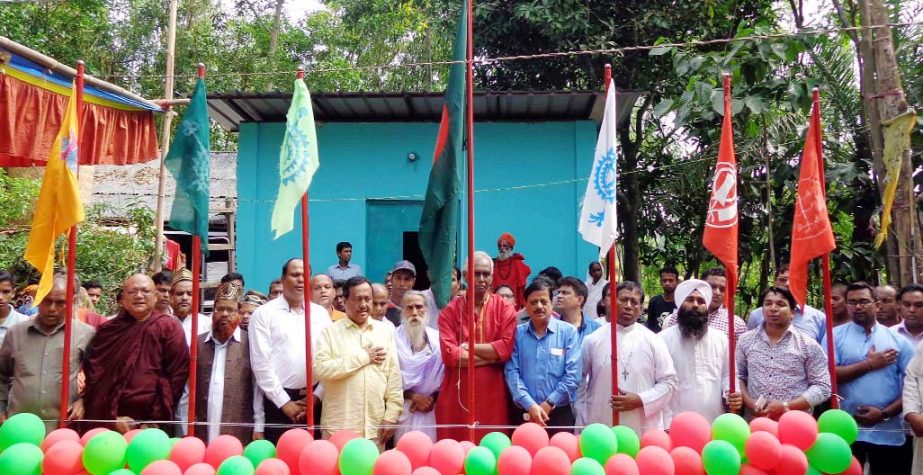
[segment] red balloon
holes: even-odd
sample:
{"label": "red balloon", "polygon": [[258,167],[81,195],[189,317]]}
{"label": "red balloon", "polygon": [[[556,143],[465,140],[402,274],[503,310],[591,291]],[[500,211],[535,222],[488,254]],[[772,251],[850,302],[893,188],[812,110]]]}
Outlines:
{"label": "red balloon", "polygon": [[851,464],[849,468],[845,471],[839,475],[863,475],[864,471],[862,466],[855,456],[853,456]]}
{"label": "red balloon", "polygon": [[780,463],[776,466],[775,471],[776,475],[804,475],[808,468],[809,464],[806,456],[804,452],[795,446],[787,444],[783,444],[781,450],[781,458]]}
{"label": "red balloon", "polygon": [[517,445],[526,448],[534,457],[540,449],[548,446],[550,441],[548,434],[544,428],[535,423],[528,422],[521,425],[514,430],[511,440],[512,445]]}
{"label": "red balloon", "polygon": [[465,455],[464,450],[457,441],[450,439],[444,439],[435,443],[430,453],[429,464],[432,468],[436,469],[441,475],[456,475],[464,472],[464,463]]}
{"label": "red balloon", "polygon": [[569,475],[571,472],[571,463],[566,453],[558,447],[548,446],[539,449],[533,458],[530,475]]}
{"label": "red balloon", "polygon": [[636,459],[640,474],[645,475],[674,475],[675,471],[675,465],[670,453],[660,447],[654,446],[650,446],[641,449],[638,453]]}
{"label": "red balloon", "polygon": [[125,433],[123,436],[126,442],[130,443],[134,436],[139,433],[143,429],[134,429]]}
{"label": "red balloon", "polygon": [[767,417],[758,417],[751,420],[750,424],[751,433],[760,432],[758,431],[768,432],[772,434],[778,438],[778,431],[779,423]]}
{"label": "red balloon", "polygon": [[433,442],[428,435],[419,431],[413,431],[405,434],[396,442],[396,449],[405,454],[411,463],[412,468],[415,469],[424,466],[428,463],[431,450],[433,446]]}
{"label": "red balloon", "polygon": [[203,462],[205,458],[206,446],[202,440],[196,437],[189,436],[181,439],[174,444],[170,452],[169,459],[175,463],[182,471],[186,471],[193,465]]}
{"label": "red balloon", "polygon": [[670,426],[670,435],[673,447],[685,446],[691,448],[700,453],[701,453],[704,447],[712,438],[711,426],[704,416],[694,412],[683,412],[674,417]]}
{"label": "red balloon", "polygon": [[290,468],[285,462],[277,458],[270,458],[262,461],[256,469],[254,475],[290,475]]}
{"label": "red balloon", "polygon": [[581,457],[581,452],[579,446],[579,440],[576,435],[570,432],[560,432],[551,437],[548,445],[557,447],[563,450],[568,456],[572,463]]}
{"label": "red balloon", "polygon": [[781,460],[782,452],[782,445],[775,436],[768,432],[761,431],[752,433],[746,442],[745,449],[745,453],[750,465],[765,471],[774,469],[778,465]]}
{"label": "red balloon", "polygon": [[672,450],[673,446],[672,440],[669,434],[660,429],[652,429],[647,431],[641,436],[640,443],[641,448],[649,446],[658,446],[668,451]]}
{"label": "red balloon", "polygon": [[157,460],[145,467],[139,475],[183,475],[183,473],[180,469],[174,462],[167,460]]}
{"label": "red balloon", "polygon": [[698,452],[688,447],[683,446],[673,449],[670,453],[675,469],[675,475],[704,475],[705,472],[701,456]]}
{"label": "red balloon", "polygon": [[71,475],[81,473],[84,469],[82,459],[83,447],[78,441],[70,440],[62,440],[55,444],[46,451],[42,463],[42,473],[48,475]]}
{"label": "red balloon", "polygon": [[770,475],[770,472],[764,471],[749,464],[743,464],[739,473],[739,475]]}
{"label": "red balloon", "polygon": [[359,438],[359,435],[352,431],[346,429],[335,432],[329,439],[329,441],[334,444],[338,451],[341,451],[345,445],[348,441],[354,439]]}
{"label": "red balloon", "polygon": [[441,475],[439,471],[429,466],[426,466],[415,469],[412,475]]}
{"label": "red balloon", "polygon": [[307,431],[303,429],[291,429],[282,434],[276,445],[276,457],[284,462],[288,465],[292,475],[300,475],[300,467],[299,465],[300,455],[307,445],[314,441],[313,436]]}
{"label": "red balloon", "polygon": [[497,467],[498,475],[529,475],[532,464],[532,458],[528,451],[524,448],[519,446],[510,446],[503,450],[498,458]]}
{"label": "red balloon", "polygon": [[606,475],[639,475],[639,470],[637,462],[633,458],[626,454],[622,453],[617,453],[609,458],[604,468],[605,468]]}
{"label": "red balloon", "polygon": [[189,467],[182,475],[215,475],[216,471],[214,467],[206,463],[202,462],[203,463],[197,463]]}
{"label": "red balloon", "polygon": [[109,431],[109,429],[103,428],[98,428],[92,429],[84,434],[80,439],[80,443],[85,446],[89,441],[91,439],[96,435],[103,432]]}
{"label": "red balloon", "polygon": [[806,412],[794,410],[785,413],[780,417],[778,427],[778,438],[781,443],[793,445],[804,451],[810,448],[816,440],[818,432],[818,428],[816,420],[811,415]]}
{"label": "red balloon", "polygon": [[476,447],[476,445],[472,442],[465,440],[464,441],[460,441],[459,444],[462,448],[463,449],[466,456],[468,452],[472,449]]}
{"label": "red balloon", "polygon": [[67,440],[80,443],[80,435],[75,431],[68,428],[62,428],[60,429],[56,429],[46,435],[40,446],[41,450],[45,452],[56,443]]}
{"label": "red balloon", "polygon": [[412,471],[412,466],[410,461],[404,453],[396,450],[387,450],[376,459],[373,470],[373,475],[411,475]]}
{"label": "red balloon", "polygon": [[242,455],[243,451],[243,447],[239,439],[228,434],[220,435],[209,443],[204,454],[204,462],[210,465],[217,470],[222,462],[233,456]]}
{"label": "red balloon", "polygon": [[[331,442],[327,440],[314,440],[305,447],[299,456],[297,465],[299,473],[303,473],[315,475],[339,475],[338,460],[339,452],[336,446]],[[290,464],[289,466],[294,474],[295,471]]]}

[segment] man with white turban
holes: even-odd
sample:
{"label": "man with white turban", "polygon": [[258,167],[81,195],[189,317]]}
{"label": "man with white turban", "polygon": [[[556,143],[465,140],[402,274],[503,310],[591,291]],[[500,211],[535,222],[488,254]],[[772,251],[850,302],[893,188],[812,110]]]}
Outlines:
{"label": "man with white turban", "polygon": [[[708,326],[713,329],[720,330],[727,336],[729,328],[728,321],[729,313],[725,305],[726,283],[725,270],[719,267],[706,270],[703,274],[701,280],[707,283],[711,289],[708,308]],[[734,332],[735,342],[747,329],[747,324],[739,317],[734,315]],[[678,318],[678,312],[673,312],[663,323],[663,329],[676,325]],[[679,286],[675,292],[675,301],[678,305],[682,303],[684,298],[679,295]]]}
{"label": "man with white turban", "polygon": [[729,386],[729,364],[728,341],[726,334],[711,328],[708,307],[712,299],[712,286],[703,280],[691,279],[679,284],[675,292],[676,302],[680,305],[677,310],[677,324],[667,328],[658,335],[664,342],[672,358],[678,378],[677,388],[670,400],[665,416],[667,422],[678,413],[689,411],[697,412],[711,422],[729,408],[736,413],[742,405],[742,393],[736,392],[726,396]]}
{"label": "man with white turban", "polygon": [[404,400],[403,408],[395,435],[395,441],[399,440],[405,433],[416,430],[424,432],[435,442],[437,437],[436,428],[435,403],[444,375],[444,369],[440,349],[439,332],[428,326],[428,321],[432,316],[427,313],[426,300],[422,292],[411,290],[405,293],[402,299],[402,324],[397,328],[395,336],[398,356],[402,376]]}

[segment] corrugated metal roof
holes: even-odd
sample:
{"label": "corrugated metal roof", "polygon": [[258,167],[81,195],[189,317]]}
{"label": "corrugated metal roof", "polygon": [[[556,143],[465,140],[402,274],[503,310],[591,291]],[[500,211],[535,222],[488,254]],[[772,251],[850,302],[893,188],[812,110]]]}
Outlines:
{"label": "corrugated metal roof", "polygon": [[[474,100],[475,121],[557,121],[590,120],[601,121],[604,104],[604,93],[592,91],[561,92],[557,91],[511,91],[507,92],[475,92]],[[361,93],[351,92],[329,93],[321,92],[312,94],[315,119],[321,122],[435,122],[440,120],[444,97],[443,92],[421,93]],[[227,130],[238,131],[241,122],[283,122],[293,94],[280,92],[266,93],[250,93],[238,92],[209,94],[208,101],[210,116]],[[627,116],[641,92],[619,92],[617,96],[619,123]]]}

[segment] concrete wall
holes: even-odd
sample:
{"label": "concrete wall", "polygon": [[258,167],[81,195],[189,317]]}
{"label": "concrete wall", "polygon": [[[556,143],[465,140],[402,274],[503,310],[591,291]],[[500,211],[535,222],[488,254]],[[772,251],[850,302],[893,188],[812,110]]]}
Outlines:
{"label": "concrete wall", "polygon": [[[553,264],[566,273],[585,277],[587,263],[596,258],[597,249],[582,240],[576,230],[579,206],[591,166],[596,137],[595,124],[591,121],[539,123],[478,123],[475,127],[475,188],[475,192],[476,248],[495,256],[497,235],[508,230],[518,239],[516,251],[524,254],[534,273]],[[368,235],[368,208],[395,200],[399,204],[422,200],[425,193],[438,124],[430,123],[328,123],[317,126],[321,164],[310,190],[310,260],[316,273],[336,262],[335,245],[341,239],[353,243],[353,258],[373,280],[381,281],[385,270],[382,263],[402,259],[395,251],[381,251],[392,255],[370,258],[370,249],[394,249],[379,242],[396,237]],[[283,123],[242,123],[238,156],[238,267],[252,287],[266,289],[270,280],[278,276],[285,259],[301,255],[300,210],[296,210],[295,230],[273,242],[269,224],[278,185],[278,156],[285,127]],[[462,215],[459,229],[463,259],[466,254],[466,196],[462,196]],[[408,153],[415,153],[419,159],[409,162]],[[461,170],[462,189],[466,178]]]}

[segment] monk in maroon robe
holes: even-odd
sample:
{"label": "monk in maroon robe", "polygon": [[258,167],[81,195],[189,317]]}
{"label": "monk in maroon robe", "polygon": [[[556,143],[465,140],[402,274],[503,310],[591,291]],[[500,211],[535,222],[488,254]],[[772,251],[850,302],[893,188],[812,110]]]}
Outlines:
{"label": "monk in maroon robe", "polygon": [[[505,362],[511,358],[516,325],[516,313],[514,307],[503,299],[489,293],[493,263],[489,255],[479,251],[475,254],[474,265],[475,287],[463,298],[455,298],[440,312],[439,323],[441,351],[446,370],[436,406],[436,424],[467,424],[469,420],[468,377],[469,325],[466,310],[466,300],[473,297],[475,301],[475,334],[473,351],[475,356],[475,403],[474,420],[481,425],[507,425],[510,420],[510,398],[506,389],[503,370]],[[438,439],[449,438],[457,440],[467,440],[471,437],[468,428],[437,428]],[[481,429],[476,431],[474,443],[478,443],[483,436],[495,429]]]}
{"label": "monk in maroon robe", "polygon": [[[113,428],[123,433],[135,427],[134,421],[174,421],[174,411],[183,392],[189,371],[189,351],[181,325],[174,317],[154,312],[157,296],[153,282],[147,275],[137,274],[128,279],[123,288],[121,304],[123,308],[116,318],[100,326],[87,351],[87,360],[84,366],[86,376],[85,419],[114,421],[110,423],[92,422],[87,428],[103,426]],[[148,424],[144,428],[157,425]]]}
{"label": "monk in maroon robe", "polygon": [[490,290],[494,292],[501,286],[506,286],[513,289],[516,305],[516,310],[523,308],[525,304],[524,292],[531,269],[525,262],[522,254],[513,252],[516,240],[510,233],[504,232],[497,241],[499,256],[494,259],[494,267]]}

